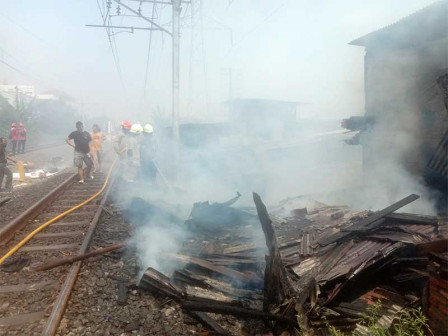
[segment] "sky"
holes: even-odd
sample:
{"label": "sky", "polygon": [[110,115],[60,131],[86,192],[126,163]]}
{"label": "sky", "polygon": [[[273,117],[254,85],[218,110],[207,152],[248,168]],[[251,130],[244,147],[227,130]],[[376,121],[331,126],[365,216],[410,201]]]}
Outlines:
{"label": "sky", "polygon": [[[299,115],[333,119],[364,114],[363,62],[364,48],[347,44],[352,40],[392,23],[434,2],[426,0],[329,1],[317,0],[313,1],[295,0],[284,1],[252,0],[234,0],[230,6],[228,0],[202,0],[202,11],[197,7],[194,26],[191,19],[191,5],[183,4],[181,16],[180,78],[181,106],[180,111],[181,121],[199,120],[208,121],[225,119],[225,102],[230,98],[252,98],[275,99],[300,102]],[[85,24],[102,24],[100,10],[105,0],[58,1],[0,0],[0,84],[35,84],[38,93],[63,92],[74,98],[79,110],[88,115],[109,115],[113,118],[133,119],[141,122],[151,119],[156,112],[169,122],[171,110],[171,37],[157,30],[152,33],[146,91],[144,87],[150,32],[136,30],[134,34],[116,31],[111,48],[105,28],[89,28]],[[139,18],[125,16],[130,14],[125,8],[121,8],[121,15],[112,17],[114,25],[149,27],[148,23]],[[156,22],[171,30],[171,5],[158,5]],[[152,14],[152,4],[144,3],[141,12],[149,18]],[[140,2],[124,0],[125,4],[137,9]],[[111,13],[116,14],[117,4],[113,1]],[[112,48],[120,61],[114,62]]]}

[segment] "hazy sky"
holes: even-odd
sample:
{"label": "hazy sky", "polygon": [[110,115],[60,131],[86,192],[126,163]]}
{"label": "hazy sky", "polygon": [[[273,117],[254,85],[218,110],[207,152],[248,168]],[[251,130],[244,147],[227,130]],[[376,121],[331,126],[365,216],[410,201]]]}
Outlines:
{"label": "hazy sky", "polygon": [[[207,117],[215,119],[224,113],[223,102],[229,98],[230,69],[232,69],[232,90],[234,98],[265,98],[304,102],[307,113],[336,118],[363,113],[363,48],[347,45],[351,40],[392,23],[432,3],[428,0],[326,1],[319,0],[311,1],[234,0],[230,7],[227,0],[203,0],[202,35],[198,29],[194,39],[194,48],[191,54],[191,43],[190,5],[183,4],[181,47],[181,116],[186,117]],[[145,99],[143,93],[149,32],[121,33],[114,36],[124,85],[121,85],[105,30],[101,28],[87,28],[84,24],[102,24],[97,0],[44,0],[40,1],[22,0],[0,0],[0,59],[17,69],[20,73],[0,63],[0,82],[12,84],[35,84],[38,92],[61,90],[72,96],[86,113],[110,113],[121,118],[149,114],[156,105],[169,116],[171,107],[171,38],[160,32],[154,32],[151,49],[148,85]],[[170,29],[171,7],[159,5],[157,22]],[[113,18],[114,24],[147,27],[147,23],[140,19],[122,16]],[[144,4],[142,8],[145,15],[151,16],[152,4]],[[124,0],[125,4],[138,8],[139,2]],[[190,80],[190,65],[193,65],[193,81]],[[121,14],[130,14],[122,7]],[[112,6],[115,15],[116,2]],[[194,103],[190,107],[190,96]]]}

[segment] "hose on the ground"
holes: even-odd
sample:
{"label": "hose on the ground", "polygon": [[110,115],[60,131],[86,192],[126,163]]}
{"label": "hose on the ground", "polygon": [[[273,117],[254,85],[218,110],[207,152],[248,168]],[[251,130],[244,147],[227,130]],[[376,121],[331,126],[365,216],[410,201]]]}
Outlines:
{"label": "hose on the ground", "polygon": [[111,175],[113,169],[116,163],[116,159],[112,165],[108,172],[106,179],[103,185],[99,191],[92,196],[86,200],[66,211],[49,220],[37,228],[29,234],[0,259],[0,265],[9,257],[11,256],[34,237],[38,233],[51,224],[55,222],[64,217],[70,213],[82,207],[90,202],[99,196],[103,192],[106,187]]}

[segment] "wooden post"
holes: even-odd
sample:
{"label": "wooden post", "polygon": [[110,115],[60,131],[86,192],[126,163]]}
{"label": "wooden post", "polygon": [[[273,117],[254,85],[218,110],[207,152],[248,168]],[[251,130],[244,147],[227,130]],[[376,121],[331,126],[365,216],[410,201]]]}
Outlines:
{"label": "wooden post", "polygon": [[264,233],[269,254],[266,258],[264,297],[263,309],[265,312],[270,311],[271,306],[282,303],[287,298],[293,296],[293,290],[287,275],[286,269],[282,261],[272,223],[266,208],[258,194],[253,193],[253,197],[262,228]]}

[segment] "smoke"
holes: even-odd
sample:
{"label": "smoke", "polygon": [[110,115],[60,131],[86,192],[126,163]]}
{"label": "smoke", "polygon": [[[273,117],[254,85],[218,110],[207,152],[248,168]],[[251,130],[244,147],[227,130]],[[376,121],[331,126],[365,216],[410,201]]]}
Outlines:
{"label": "smoke", "polygon": [[171,253],[177,253],[185,240],[186,236],[185,228],[177,226],[172,223],[161,218],[151,218],[151,223],[147,223],[140,227],[136,228],[135,240],[135,244],[138,254],[142,273],[148,266],[170,275],[178,267],[173,261],[167,261],[166,254]]}
{"label": "smoke", "polygon": [[[239,192],[243,195],[239,201],[238,206],[253,206],[252,191],[257,192],[271,210],[284,199],[302,196],[304,200],[314,199],[330,204],[347,205],[355,209],[380,210],[412,193],[420,195],[420,199],[401,209],[401,211],[429,214],[436,214],[435,202],[439,195],[427,186],[424,179],[427,159],[423,144],[434,148],[447,122],[441,94],[436,85],[437,71],[446,67],[446,51],[440,50],[440,42],[427,43],[426,50],[407,49],[391,50],[386,49],[379,55],[367,48],[365,81],[366,103],[365,114],[375,120],[360,133],[361,144],[352,146],[344,142],[352,136],[342,129],[331,106],[339,110],[346,105],[340,101],[362,102],[359,81],[353,81],[354,91],[339,89],[342,95],[328,94],[314,98],[311,111],[321,108],[315,115],[306,118],[301,104],[293,121],[287,118],[280,107],[265,115],[260,106],[273,102],[264,101],[250,111],[244,111],[238,119],[229,114],[226,121],[218,124],[192,124],[181,128],[181,140],[177,157],[173,156],[174,145],[167,133],[171,132],[156,126],[158,175],[156,186],[149,187],[140,183],[122,185],[119,193],[125,208],[132,209],[137,198],[144,201],[145,206],[133,210],[142,217],[129,219],[136,225],[135,241],[143,270],[152,267],[168,274],[178,266],[164,258],[165,253],[181,253],[183,242],[190,238],[191,230],[184,224],[195,202],[224,202]],[[257,91],[260,86],[270,89],[263,80],[263,72],[288,73],[290,68],[283,67],[277,58],[257,74],[258,81],[249,86],[264,98],[263,90]],[[306,85],[318,87],[321,93],[328,85],[308,74]],[[291,77],[278,87],[288,87],[289,93],[305,86],[295,86]],[[253,236],[262,243],[260,228],[254,225]],[[212,113],[203,121],[210,122],[216,113]],[[357,64],[357,70],[352,72],[362,73],[362,64]],[[345,113],[359,114],[353,107]],[[352,75],[347,71],[348,82],[352,83]],[[308,59],[304,59],[300,67],[306,67]]]}

